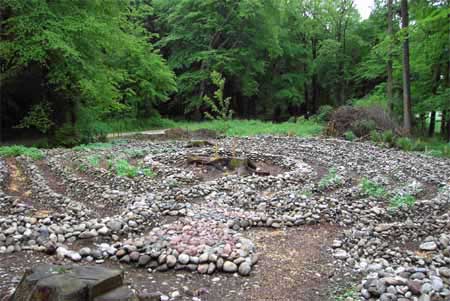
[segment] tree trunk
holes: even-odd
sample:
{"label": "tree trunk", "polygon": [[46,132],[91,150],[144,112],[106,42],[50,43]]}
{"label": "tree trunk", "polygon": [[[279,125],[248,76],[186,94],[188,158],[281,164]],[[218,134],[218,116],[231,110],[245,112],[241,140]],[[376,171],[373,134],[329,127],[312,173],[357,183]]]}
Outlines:
{"label": "tree trunk", "polygon": [[436,112],[434,111],[432,111],[430,115],[430,121],[428,135],[429,137],[433,137],[434,136],[436,120]]}
{"label": "tree trunk", "polygon": [[412,129],[412,111],[411,98],[410,79],[409,48],[409,35],[408,30],[409,22],[408,9],[408,5],[407,0],[401,0],[401,17],[402,29],[406,31],[406,35],[403,42],[403,56],[402,60],[403,64],[403,124],[406,134],[410,134]]}
{"label": "tree trunk", "polygon": [[[311,80],[312,89],[311,110],[312,114],[314,114],[317,112],[318,104],[318,88],[319,90],[317,76],[315,70],[312,75],[312,82]],[[312,42],[312,56],[313,62],[317,57],[317,39],[313,37]]]}
{"label": "tree trunk", "polygon": [[393,72],[392,51],[392,47],[391,47],[393,35],[393,26],[392,22],[393,16],[393,0],[388,0],[387,4],[388,10],[388,21],[387,19],[388,26],[388,30],[387,30],[389,41],[388,50],[387,73],[387,89],[388,107],[389,113],[393,113]]}
{"label": "tree trunk", "polygon": [[[435,64],[437,65],[433,66],[432,91],[431,91],[433,95],[436,95],[438,90],[440,80],[440,76],[441,72],[440,64]],[[430,115],[430,121],[428,134],[429,138],[434,136],[436,119],[436,112],[432,111]]]}
{"label": "tree trunk", "polygon": [[441,123],[440,130],[442,138],[445,138],[446,136],[446,126],[447,114],[446,110],[443,110],[441,113]]}

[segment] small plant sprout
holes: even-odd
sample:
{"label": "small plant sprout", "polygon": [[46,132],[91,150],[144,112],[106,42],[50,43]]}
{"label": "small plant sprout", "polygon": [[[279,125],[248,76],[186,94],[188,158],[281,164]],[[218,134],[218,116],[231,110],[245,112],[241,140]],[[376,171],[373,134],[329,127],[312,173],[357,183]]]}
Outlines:
{"label": "small plant sprout", "polygon": [[329,174],[326,175],[320,180],[319,184],[319,188],[322,190],[332,186],[338,185],[342,184],[343,180],[341,176],[337,174],[337,172],[336,168],[331,168],[328,173]]}
{"label": "small plant sprout", "polygon": [[414,205],[416,201],[415,197],[411,195],[395,195],[390,201],[389,207],[392,209],[397,209],[405,206],[410,207],[414,206]]}
{"label": "small plant sprout", "polygon": [[383,197],[387,194],[384,188],[380,185],[374,182],[369,180],[366,178],[364,178],[361,184],[361,189],[364,194],[372,197],[379,198]]}

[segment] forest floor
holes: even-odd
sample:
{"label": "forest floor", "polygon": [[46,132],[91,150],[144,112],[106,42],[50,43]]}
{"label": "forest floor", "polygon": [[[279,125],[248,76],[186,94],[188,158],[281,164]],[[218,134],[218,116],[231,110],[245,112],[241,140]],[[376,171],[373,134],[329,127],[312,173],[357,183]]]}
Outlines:
{"label": "forest floor", "polygon": [[[98,265],[123,269],[129,286],[142,296],[149,291],[162,300],[360,300],[428,300],[450,300],[450,160],[377,147],[368,143],[354,143],[332,139],[264,136],[245,138],[222,138],[202,144],[193,144],[186,140],[124,140],[101,147],[45,150],[45,158],[38,160],[23,157],[0,159],[0,296],[7,297],[12,293],[25,269],[39,263]],[[238,158],[250,166],[233,166]]]}

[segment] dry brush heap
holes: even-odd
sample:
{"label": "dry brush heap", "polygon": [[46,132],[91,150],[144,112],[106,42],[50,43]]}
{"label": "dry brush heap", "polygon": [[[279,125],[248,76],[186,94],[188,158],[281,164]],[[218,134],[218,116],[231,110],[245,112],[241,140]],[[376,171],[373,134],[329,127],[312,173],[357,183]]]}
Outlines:
{"label": "dry brush heap", "polygon": [[[280,228],[321,223],[332,223],[342,227],[342,235],[328,248],[335,258],[336,271],[344,267],[362,274],[362,281],[357,287],[362,300],[450,300],[450,161],[387,149],[382,149],[367,143],[352,143],[334,140],[266,137],[220,140],[217,148],[206,144],[188,148],[188,142],[134,142],[114,145],[110,148],[81,150],[55,149],[46,151],[45,159],[36,162],[22,156],[16,159],[0,159],[0,181],[3,188],[0,197],[0,254],[24,250],[39,251],[76,261],[84,260],[101,263],[105,260],[114,260],[145,268],[150,271],[185,270],[208,274],[219,271],[249,275],[259,256],[254,244],[242,234],[243,230],[258,227]],[[208,166],[188,166],[185,159],[192,154],[199,156],[231,156],[232,153],[278,171],[268,176],[251,175],[245,176],[227,170],[208,178]],[[118,176],[113,166],[116,160],[125,160],[143,168],[133,177]],[[384,189],[386,193],[374,195],[364,190],[361,184],[366,178]],[[412,205],[400,204],[392,209],[392,199],[397,196],[411,196],[416,200]],[[12,172],[17,178],[17,168],[21,171],[22,182],[15,184],[16,190],[11,190]],[[151,169],[151,174],[144,173],[144,168]]]}

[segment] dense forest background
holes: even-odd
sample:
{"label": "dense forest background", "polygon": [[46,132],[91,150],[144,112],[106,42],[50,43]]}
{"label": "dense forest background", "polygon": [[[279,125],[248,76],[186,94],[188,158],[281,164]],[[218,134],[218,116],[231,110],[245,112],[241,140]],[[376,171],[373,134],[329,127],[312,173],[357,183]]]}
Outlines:
{"label": "dense forest background", "polygon": [[79,1],[74,0],[0,0],[1,132],[4,140],[30,130],[61,139],[77,136],[87,140],[106,130],[111,119],[153,120],[157,124],[161,117],[201,120],[212,109],[206,101],[217,89],[211,74],[220,74],[223,78],[223,96],[229,99],[234,118],[267,120],[280,122],[296,116],[310,117],[326,106],[338,107],[346,105],[381,106],[397,121],[408,128],[409,108],[413,131],[432,136],[437,131],[448,138],[450,134],[450,100],[449,1],[418,0],[384,1],[377,0],[369,19],[362,20],[351,0],[131,0],[124,1],[102,0]]}

